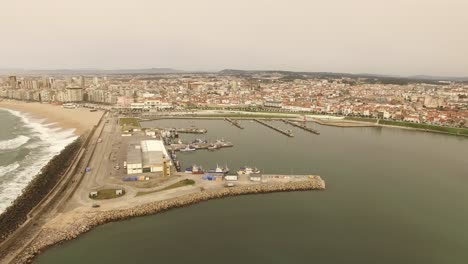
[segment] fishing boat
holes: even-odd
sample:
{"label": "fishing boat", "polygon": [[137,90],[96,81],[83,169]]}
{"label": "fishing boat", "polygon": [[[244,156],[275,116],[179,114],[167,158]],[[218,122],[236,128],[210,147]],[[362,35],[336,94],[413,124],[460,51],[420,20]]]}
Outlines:
{"label": "fishing boat", "polygon": [[204,172],[201,166],[194,165],[191,167],[189,167],[185,169],[185,173],[198,174],[204,174]]}
{"label": "fishing boat", "polygon": [[204,174],[203,168],[201,166],[197,166],[195,165],[193,166],[192,167],[192,174]]}
{"label": "fishing boat", "polygon": [[226,165],[224,168],[221,168],[218,164],[217,167],[214,169],[212,169],[208,170],[208,173],[220,174],[224,175],[228,174],[230,170],[229,169]]}
{"label": "fishing boat", "polygon": [[238,174],[258,174],[262,172],[256,168],[246,167],[242,167],[238,172]]}

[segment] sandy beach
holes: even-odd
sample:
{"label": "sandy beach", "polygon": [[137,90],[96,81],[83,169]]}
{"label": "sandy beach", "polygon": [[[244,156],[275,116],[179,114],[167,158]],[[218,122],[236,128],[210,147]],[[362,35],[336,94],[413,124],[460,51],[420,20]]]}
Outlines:
{"label": "sandy beach", "polygon": [[48,123],[56,123],[58,127],[66,129],[75,129],[74,133],[77,135],[82,135],[91,130],[93,126],[97,124],[103,113],[103,111],[91,112],[88,108],[65,109],[61,105],[57,105],[33,102],[7,101],[0,101],[0,108],[5,108],[30,114],[32,117],[40,119],[46,119]]}

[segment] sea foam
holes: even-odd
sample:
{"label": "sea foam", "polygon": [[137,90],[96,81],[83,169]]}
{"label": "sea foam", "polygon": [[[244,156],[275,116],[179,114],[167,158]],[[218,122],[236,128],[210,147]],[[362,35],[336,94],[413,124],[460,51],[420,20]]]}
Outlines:
{"label": "sea foam", "polygon": [[5,166],[0,166],[0,177],[1,177],[6,174],[15,170],[20,166],[18,162],[14,162],[14,163],[9,164]]}
{"label": "sea foam", "polygon": [[[0,213],[4,211],[20,194],[27,185],[41,170],[51,159],[68,145],[74,141],[77,137],[74,133],[74,129],[58,129],[51,124],[43,123],[45,120],[38,120],[31,117],[27,114],[12,110],[4,109],[12,114],[20,118],[24,125],[32,130],[30,137],[39,139],[37,146],[24,160],[6,166],[0,167],[0,175],[2,175],[2,180],[0,183]],[[25,141],[20,146],[26,143],[28,139],[23,138],[17,143]],[[12,146],[14,144],[8,143]]]}
{"label": "sea foam", "polygon": [[20,135],[16,137],[17,138],[6,140],[0,141],[0,150],[6,150],[15,149],[20,147],[29,141],[30,138],[26,136],[22,135]]}

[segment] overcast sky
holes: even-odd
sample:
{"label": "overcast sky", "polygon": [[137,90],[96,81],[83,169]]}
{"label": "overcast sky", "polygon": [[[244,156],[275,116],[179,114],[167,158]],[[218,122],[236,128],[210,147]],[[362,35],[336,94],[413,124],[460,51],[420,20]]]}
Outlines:
{"label": "overcast sky", "polygon": [[454,76],[468,76],[468,0],[230,0],[56,0],[0,0],[0,68],[54,69],[59,68],[100,68],[104,69],[166,67],[189,70],[218,70],[226,68],[245,69],[265,69],[307,71],[321,71],[407,75],[420,74]]}

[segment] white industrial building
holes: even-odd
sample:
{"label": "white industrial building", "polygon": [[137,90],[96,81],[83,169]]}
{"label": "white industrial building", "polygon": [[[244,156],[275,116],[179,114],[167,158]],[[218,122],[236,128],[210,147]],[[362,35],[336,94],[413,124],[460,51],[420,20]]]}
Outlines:
{"label": "white industrial building", "polygon": [[136,174],[150,172],[163,172],[163,167],[164,161],[169,159],[169,157],[166,149],[165,149],[163,141],[159,140],[142,140],[141,142],[133,144],[129,144],[128,148],[127,157],[127,174]]}

